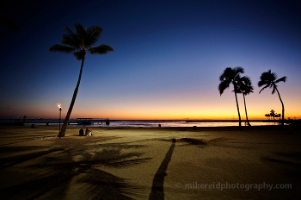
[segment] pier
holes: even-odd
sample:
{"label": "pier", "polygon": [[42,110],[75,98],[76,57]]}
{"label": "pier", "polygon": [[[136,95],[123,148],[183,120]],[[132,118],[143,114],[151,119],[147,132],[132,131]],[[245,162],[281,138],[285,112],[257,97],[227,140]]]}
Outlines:
{"label": "pier", "polygon": [[[14,119],[0,119],[0,124],[36,124],[55,125],[61,123],[61,125],[64,121],[64,119],[48,118],[49,119],[43,118],[30,118],[26,119],[22,118],[16,118]],[[110,119],[92,118],[77,118],[75,119],[69,119],[68,124],[88,125],[98,124],[102,124],[107,122]]]}

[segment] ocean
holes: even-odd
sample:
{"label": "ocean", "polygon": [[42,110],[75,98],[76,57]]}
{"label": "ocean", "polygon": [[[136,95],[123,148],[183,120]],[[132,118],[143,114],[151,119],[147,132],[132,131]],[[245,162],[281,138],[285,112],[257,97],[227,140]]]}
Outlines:
{"label": "ocean", "polygon": [[[80,125],[76,123],[70,123],[69,126],[76,126],[81,127],[79,126],[92,127],[135,127],[139,128],[156,127],[192,127],[196,126],[197,127],[217,127],[234,126],[238,126],[238,122],[234,121],[136,121],[122,120],[120,121],[114,120],[109,122],[111,123],[107,126],[105,122],[95,122],[90,125]],[[275,125],[278,124],[277,122],[261,121],[254,121],[249,123],[253,126]],[[47,125],[47,123],[43,122],[34,123],[36,125]],[[49,126],[57,126],[60,124],[58,123],[48,123]],[[32,123],[24,123],[25,126],[31,126]],[[246,126],[245,122],[242,122],[242,126]]]}

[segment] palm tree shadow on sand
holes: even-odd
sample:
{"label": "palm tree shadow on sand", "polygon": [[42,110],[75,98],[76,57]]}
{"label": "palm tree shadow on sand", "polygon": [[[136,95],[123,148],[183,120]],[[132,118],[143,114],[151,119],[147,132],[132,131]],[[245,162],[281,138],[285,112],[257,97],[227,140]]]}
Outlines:
{"label": "palm tree shadow on sand", "polygon": [[1,159],[0,168],[0,169],[4,169],[9,168],[15,165],[20,164],[27,161],[27,160],[34,159],[44,156],[51,153],[63,150],[63,148],[59,148],[43,149],[39,148],[41,147],[31,146],[22,147],[18,146],[10,146],[6,147],[0,147],[0,150],[1,154],[10,154],[22,151],[24,152],[28,151],[27,153],[8,157],[4,158]]}
{"label": "palm tree shadow on sand", "polygon": [[149,200],[163,200],[164,198],[164,179],[167,174],[166,173],[167,168],[172,156],[175,145],[176,140],[174,139],[172,139],[172,144],[169,149],[165,156],[165,157],[157,171],[154,177],[153,181],[152,188],[149,198]]}
{"label": "palm tree shadow on sand", "polygon": [[19,196],[25,199],[35,199],[39,198],[46,199],[64,199],[71,187],[76,187],[76,197],[81,196],[88,199],[130,199],[139,196],[139,188],[131,185],[124,179],[102,170],[102,167],[123,168],[147,162],[151,158],[143,158],[143,154],[139,152],[132,152],[124,153],[124,149],[135,149],[143,147],[142,145],[132,145],[120,143],[114,143],[111,148],[106,143],[102,148],[102,144],[97,144],[89,145],[79,144],[62,149],[58,149],[52,154],[40,158],[41,160],[36,164],[29,165],[27,169],[38,171],[43,170],[47,172],[35,179],[6,188],[1,191],[1,196],[10,199],[14,199]]}
{"label": "palm tree shadow on sand", "polygon": [[233,141],[228,141],[228,139],[220,137],[221,138],[216,138],[208,140],[199,139],[193,138],[182,138],[178,139],[179,143],[183,143],[184,144],[179,144],[180,147],[185,146],[194,146],[198,148],[203,148],[211,146],[215,146],[220,147],[238,149],[251,149],[251,147],[246,146],[242,143]]}

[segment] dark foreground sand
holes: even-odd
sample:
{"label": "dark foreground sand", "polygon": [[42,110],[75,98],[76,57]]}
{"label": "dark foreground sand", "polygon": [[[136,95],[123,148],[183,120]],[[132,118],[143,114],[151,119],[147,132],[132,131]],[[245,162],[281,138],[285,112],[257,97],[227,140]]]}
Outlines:
{"label": "dark foreground sand", "polygon": [[294,134],[289,134],[288,128],[282,129],[271,127],[252,127],[239,131],[236,127],[220,128],[154,128],[150,129],[140,128],[125,129],[117,128],[93,128],[93,137],[78,137],[78,128],[68,128],[65,138],[57,138],[57,127],[45,126],[37,128],[0,126],[0,199],[149,199],[276,199],[300,199],[301,183],[301,132],[296,130]]}

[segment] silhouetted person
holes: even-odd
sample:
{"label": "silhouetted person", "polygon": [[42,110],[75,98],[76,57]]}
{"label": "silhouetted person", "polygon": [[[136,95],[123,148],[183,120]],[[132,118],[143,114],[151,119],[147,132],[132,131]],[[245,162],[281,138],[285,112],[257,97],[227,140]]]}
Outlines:
{"label": "silhouetted person", "polygon": [[82,127],[79,131],[79,136],[83,136],[84,134],[83,128]]}
{"label": "silhouetted person", "polygon": [[86,128],[85,135],[88,136],[92,136],[92,131],[90,129]]}

